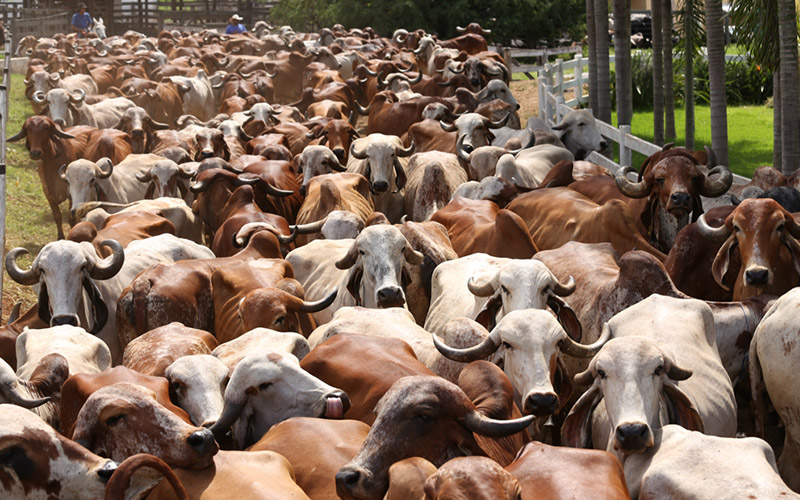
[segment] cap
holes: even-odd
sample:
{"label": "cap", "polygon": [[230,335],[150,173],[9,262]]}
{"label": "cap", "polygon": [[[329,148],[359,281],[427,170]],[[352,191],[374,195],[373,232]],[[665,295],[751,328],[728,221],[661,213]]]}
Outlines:
{"label": "cap", "polygon": [[231,18],[231,20],[237,21],[241,21],[244,19],[237,14],[234,14]]}
{"label": "cap", "polygon": [[87,7],[87,5],[85,3],[81,2],[77,5],[78,10],[82,9],[86,9]]}

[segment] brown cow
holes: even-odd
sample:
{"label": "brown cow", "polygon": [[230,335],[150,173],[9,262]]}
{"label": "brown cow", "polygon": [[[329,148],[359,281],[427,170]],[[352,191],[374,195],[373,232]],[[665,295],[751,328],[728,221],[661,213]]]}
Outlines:
{"label": "brown cow", "polygon": [[472,200],[460,197],[456,197],[445,207],[434,213],[430,220],[444,224],[454,248],[459,257],[475,253],[485,253],[493,256],[523,259],[531,258],[538,250],[524,221],[515,213],[505,209],[501,209],[493,202],[485,200]]}
{"label": "brown cow", "polygon": [[122,359],[123,366],[143,374],[158,377],[163,377],[166,370],[175,360],[181,357],[199,354],[209,354],[218,346],[218,342],[209,332],[188,327],[178,322],[173,322],[166,325],[153,329],[134,339],[126,347]]}
{"label": "brown cow", "polygon": [[[119,122],[114,128],[123,131],[130,139],[133,154],[142,154],[150,152],[153,141],[153,133],[157,130],[169,129],[169,125],[156,121],[142,108],[137,106],[126,110]],[[116,164],[121,160],[112,162]]]}
{"label": "brown cow", "polygon": [[119,163],[132,153],[132,145],[129,136],[124,132],[112,129],[102,129],[94,132],[89,136],[87,146],[83,156],[84,159],[96,162],[105,157],[109,158],[114,165]]}
{"label": "brown cow", "polygon": [[147,238],[167,233],[175,235],[175,226],[167,219],[159,215],[144,211],[133,211],[110,215],[105,219],[99,231],[93,222],[82,222],[74,226],[68,234],[67,239],[78,242],[84,241],[91,242],[100,257],[107,257],[113,253],[109,247],[102,245],[103,241],[110,239],[116,240],[123,248],[133,241]]}

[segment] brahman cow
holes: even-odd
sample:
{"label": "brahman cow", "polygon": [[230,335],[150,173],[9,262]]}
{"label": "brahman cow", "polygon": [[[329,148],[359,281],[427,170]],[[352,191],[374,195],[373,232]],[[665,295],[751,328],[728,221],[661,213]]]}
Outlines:
{"label": "brahman cow", "polygon": [[[540,119],[533,123],[529,120],[527,129],[553,131],[558,139],[573,155],[578,160],[582,160],[593,151],[603,151],[608,147],[608,143],[599,133],[594,116],[587,110],[573,110],[564,115],[560,122],[549,129]],[[502,147],[512,137],[517,135],[510,129],[497,132],[493,145]]]}
{"label": "brahman cow", "polygon": [[421,222],[429,220],[436,211],[447,205],[458,186],[467,181],[467,176],[455,154],[435,151],[414,154],[410,159],[407,168],[408,181],[404,193],[404,210],[407,220]]}
{"label": "brahman cow", "polygon": [[45,94],[41,93],[34,94],[33,98],[36,103],[46,103],[41,112],[50,117],[55,123],[65,127],[76,125],[86,125],[100,129],[113,128],[119,121],[126,110],[136,106],[134,102],[124,97],[120,97],[103,100],[95,104],[84,104],[86,92],[81,89],[75,91],[77,96],[64,89],[52,89]]}

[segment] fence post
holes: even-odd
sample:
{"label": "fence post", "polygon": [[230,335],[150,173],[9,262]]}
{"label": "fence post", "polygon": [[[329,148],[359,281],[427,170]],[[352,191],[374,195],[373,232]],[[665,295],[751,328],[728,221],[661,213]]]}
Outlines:
{"label": "fence post", "polygon": [[556,77],[557,84],[556,82],[557,90],[558,94],[563,96],[564,92],[564,72],[562,64],[564,62],[560,59],[557,59],[556,64],[556,73],[557,79]]}
{"label": "fence post", "polygon": [[627,147],[626,142],[626,134],[630,134],[631,130],[631,125],[619,125],[619,157],[620,161],[619,164],[624,167],[632,165],[632,151]]}
{"label": "fence post", "polygon": [[511,52],[510,48],[504,47],[501,48],[502,53],[503,54],[501,54],[507,67],[509,71],[512,75],[512,80],[513,78],[513,74],[512,61]]}
{"label": "fence post", "polygon": [[562,118],[561,110],[561,106],[565,105],[565,98],[562,92],[556,97],[556,119],[555,123],[560,123]]}
{"label": "fence post", "polygon": [[537,83],[538,97],[538,116],[545,122],[545,104],[546,100],[545,89],[545,82],[546,74],[544,70],[540,70],[538,73]]}
{"label": "fence post", "polygon": [[[0,248],[2,248],[4,254],[5,242],[6,196],[6,160],[7,156],[6,147],[6,130],[8,121],[9,107],[9,94],[11,82],[10,77],[11,51],[13,36],[13,32],[8,32],[4,47],[3,76],[2,86],[0,86],[0,200]],[[3,287],[3,280],[2,273],[0,273],[0,298],[2,297]],[[0,304],[0,316],[2,316],[2,307]]]}
{"label": "fence post", "polygon": [[582,54],[578,54],[576,58],[576,63],[574,77],[576,81],[576,87],[575,92],[577,101],[579,106],[583,105],[584,101],[583,94],[583,61]]}
{"label": "fence post", "polygon": [[543,120],[547,126],[551,126],[551,117],[553,114],[552,106],[549,99],[550,95],[553,95],[553,84],[552,77],[551,68],[548,63],[545,67],[546,77],[544,97],[545,113]]}

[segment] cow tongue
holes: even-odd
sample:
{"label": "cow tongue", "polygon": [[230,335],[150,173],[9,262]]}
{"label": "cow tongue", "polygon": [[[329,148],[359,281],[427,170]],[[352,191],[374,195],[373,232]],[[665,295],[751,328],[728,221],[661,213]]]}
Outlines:
{"label": "cow tongue", "polygon": [[325,418],[338,419],[343,417],[343,405],[342,400],[338,397],[331,397],[326,399],[326,405]]}

